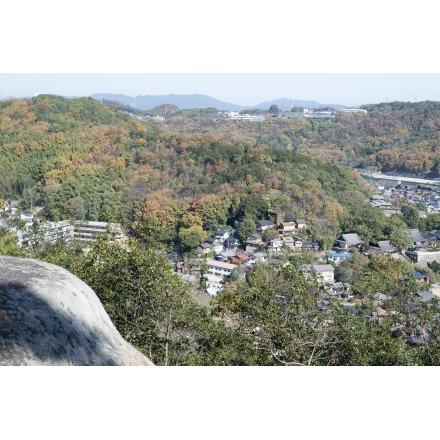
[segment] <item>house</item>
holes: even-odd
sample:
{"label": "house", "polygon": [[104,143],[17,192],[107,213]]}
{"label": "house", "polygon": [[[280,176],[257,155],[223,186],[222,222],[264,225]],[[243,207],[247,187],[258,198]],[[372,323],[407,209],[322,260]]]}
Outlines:
{"label": "house", "polygon": [[425,251],[418,249],[411,251],[406,251],[405,254],[407,256],[414,262],[420,265],[426,265],[431,262],[435,261],[440,262],[440,252],[438,251]]}
{"label": "house", "polygon": [[32,213],[28,211],[23,211],[20,215],[20,219],[25,221],[28,222],[32,222],[32,221],[34,217]]}
{"label": "house", "polygon": [[233,270],[237,267],[235,264],[226,263],[226,262],[217,261],[212,259],[208,259],[206,263],[208,268],[208,274],[215,275],[224,278],[231,275]]}
{"label": "house", "polygon": [[301,239],[297,237],[293,237],[294,244],[293,249],[295,251],[300,251],[302,248],[303,243]]}
{"label": "house", "polygon": [[280,210],[268,210],[269,214],[271,214],[274,219],[274,223],[276,224],[280,224],[283,220],[285,213],[284,211]]}
{"label": "house", "polygon": [[373,196],[372,196],[369,202],[371,206],[382,209],[390,209],[393,207],[391,202],[385,200],[384,196],[380,195],[375,195]]}
{"label": "house", "polygon": [[198,245],[196,249],[197,253],[202,256],[210,253],[211,251],[212,253],[212,247],[210,244],[206,243],[201,243],[203,244]]}
{"label": "house", "polygon": [[214,237],[210,237],[205,240],[205,243],[211,245],[212,251],[214,251],[216,253],[220,253],[224,250],[223,241],[218,239]]}
{"label": "house", "polygon": [[283,222],[279,225],[278,230],[279,234],[292,233],[298,232],[298,230],[295,222]]}
{"label": "house", "polygon": [[221,227],[223,228],[218,228],[216,231],[215,238],[222,241],[222,242],[228,238],[230,237],[229,231],[227,228]]}
{"label": "house", "polygon": [[230,237],[225,240],[224,239],[223,245],[225,249],[235,249],[240,245],[240,241],[236,238],[234,237]]}
{"label": "house", "polygon": [[261,251],[264,245],[264,243],[260,234],[256,233],[248,237],[245,244],[246,244],[246,248],[245,249],[247,253],[251,254],[255,252]]}
{"label": "house", "polygon": [[295,223],[296,223],[296,228],[300,230],[303,229],[305,229],[307,227],[307,223],[306,220],[302,219],[297,219]]}
{"label": "house", "polygon": [[280,252],[282,249],[284,245],[284,241],[280,238],[275,238],[271,240],[270,240],[268,244],[268,249],[272,252]]}
{"label": "house", "polygon": [[420,248],[424,247],[427,242],[427,241],[422,235],[418,229],[410,229],[408,233],[408,230],[407,233],[411,238],[413,243],[413,247],[416,248]]}
{"label": "house", "polygon": [[389,240],[383,240],[377,242],[377,245],[372,245],[369,251],[370,255],[372,253],[379,253],[384,255],[396,253],[396,248],[392,245],[391,244]]}
{"label": "house", "polygon": [[228,261],[233,264],[243,264],[247,262],[250,258],[249,255],[245,254],[237,254],[228,258]]}
{"label": "house", "polygon": [[259,261],[264,261],[266,260],[266,256],[264,253],[260,252],[257,252],[251,255],[250,254],[250,258],[248,263],[252,262],[252,264]]}
{"label": "house", "polygon": [[223,290],[224,282],[223,277],[218,276],[214,275],[208,273],[208,274],[203,275],[206,281],[206,289],[207,293],[213,296],[217,295],[219,293]]}
{"label": "house", "polygon": [[348,299],[353,298],[353,294],[351,289],[351,285],[349,283],[335,282],[334,281],[332,289],[331,294],[333,297],[344,298]]}
{"label": "house", "polygon": [[429,246],[429,245],[433,245],[435,246],[439,244],[440,236],[439,231],[435,230],[434,231],[430,231],[430,232],[426,234],[422,234],[423,237],[425,241],[425,244]]}
{"label": "house", "polygon": [[430,279],[429,276],[424,274],[419,271],[415,271],[410,274],[421,284],[428,284]]}
{"label": "house", "polygon": [[191,275],[195,277],[200,278],[202,270],[201,271],[200,262],[197,260],[192,259],[187,261],[183,261],[181,260],[176,262],[176,272],[185,275]]}
{"label": "house", "polygon": [[353,254],[349,252],[333,252],[326,255],[327,262],[333,262],[334,264],[338,264],[342,262],[346,261],[352,258]]}
{"label": "house", "polygon": [[432,292],[428,291],[421,291],[416,293],[417,297],[422,301],[425,302],[433,299],[435,296]]}
{"label": "house", "polygon": [[319,251],[320,247],[319,248],[319,243],[315,242],[307,241],[303,241],[302,243],[301,250],[306,250]]}
{"label": "house", "polygon": [[258,220],[257,223],[257,228],[258,230],[263,232],[268,229],[274,228],[275,226],[275,224],[270,220]]}
{"label": "house", "polygon": [[346,250],[355,249],[353,248],[361,249],[365,243],[360,238],[357,233],[351,233],[347,234],[342,234],[340,238],[336,240],[334,244],[333,249],[337,250]]}
{"label": "house", "polygon": [[334,282],[334,269],[332,265],[330,264],[324,264],[320,265],[315,265],[310,267],[310,272],[316,274],[319,282],[322,283],[327,284],[325,283],[333,284]]}
{"label": "house", "polygon": [[295,247],[295,243],[294,238],[289,236],[290,237],[283,236],[282,239],[283,242],[286,247],[290,249],[294,249]]}
{"label": "house", "polygon": [[227,262],[229,258],[235,255],[236,254],[232,251],[226,251],[219,254],[215,255],[214,259],[218,261],[220,261]]}

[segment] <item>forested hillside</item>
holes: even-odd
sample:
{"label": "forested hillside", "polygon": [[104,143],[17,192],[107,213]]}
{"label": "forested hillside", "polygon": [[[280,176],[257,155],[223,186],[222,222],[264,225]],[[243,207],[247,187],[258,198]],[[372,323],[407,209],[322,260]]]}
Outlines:
{"label": "forested hillside", "polygon": [[172,131],[189,133],[194,132],[215,133],[223,139],[239,141],[251,144],[258,143],[268,145],[273,148],[291,150],[330,162],[355,167],[375,167],[383,171],[396,170],[409,173],[433,173],[439,176],[440,152],[438,141],[440,130],[440,103],[427,101],[416,103],[395,102],[361,106],[369,113],[338,113],[335,119],[321,120],[302,118],[294,119],[280,118],[268,118],[263,122],[234,121],[223,118],[209,118],[205,116],[187,117],[187,113],[183,112],[167,119],[164,123],[167,128]]}
{"label": "forested hillside", "polygon": [[123,112],[108,108],[96,101],[86,98],[70,100],[54,96],[44,95],[28,100],[13,100],[0,103],[0,166],[3,171],[0,177],[0,194],[3,199],[20,197],[23,208],[43,207],[40,215],[51,221],[68,218],[119,222],[131,224],[140,237],[183,247],[193,246],[205,238],[206,234],[220,225],[264,218],[269,209],[285,209],[287,220],[306,216],[312,225],[319,229],[322,224],[331,225],[329,233],[337,233],[339,226],[338,216],[343,212],[347,193],[351,191],[367,191],[361,180],[350,171],[292,150],[279,148],[252,141],[246,142],[239,136],[226,139],[218,133],[172,133],[150,121],[140,120]]}

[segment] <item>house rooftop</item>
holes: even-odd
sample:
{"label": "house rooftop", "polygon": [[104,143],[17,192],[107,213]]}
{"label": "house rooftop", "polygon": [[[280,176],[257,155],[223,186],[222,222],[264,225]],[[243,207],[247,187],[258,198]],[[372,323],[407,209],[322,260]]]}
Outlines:
{"label": "house rooftop", "polygon": [[198,246],[204,249],[210,249],[211,247],[211,245],[207,243],[203,243]]}
{"label": "house rooftop", "polygon": [[294,222],[282,222],[280,226],[283,228],[294,228],[296,227],[296,223]]}
{"label": "house rooftop", "polygon": [[381,240],[383,241],[378,241],[378,246],[382,252],[393,252],[396,250],[394,246],[391,245],[389,240]]}
{"label": "house rooftop", "polygon": [[248,237],[247,236],[247,241],[255,241],[262,240],[262,236],[260,234],[256,233],[254,234],[253,234]]}
{"label": "house rooftop", "polygon": [[409,235],[410,235],[414,243],[421,243],[425,241],[425,240],[418,229],[410,229],[409,231]]}
{"label": "house rooftop", "polygon": [[232,270],[236,267],[238,267],[234,264],[232,264],[218,261],[210,259],[208,259],[207,262],[206,262],[208,266],[215,267]]}
{"label": "house rooftop", "polygon": [[332,265],[328,264],[323,264],[321,265],[315,265],[310,268],[311,271],[320,272],[334,271],[334,267]]}
{"label": "house rooftop", "polygon": [[420,291],[422,292],[417,292],[416,295],[423,301],[428,301],[434,298],[435,296],[432,292],[428,291]]}
{"label": "house rooftop", "polygon": [[342,239],[349,245],[356,245],[365,243],[360,239],[360,238],[357,233],[349,233],[347,234],[342,234]]}
{"label": "house rooftop", "polygon": [[274,223],[270,220],[258,220],[257,223],[260,226],[274,226]]}
{"label": "house rooftop", "polygon": [[286,236],[282,237],[282,240],[286,243],[295,243],[295,241],[293,237],[289,237]]}
{"label": "house rooftop", "polygon": [[234,256],[231,258],[237,259],[243,261],[247,261],[250,257],[246,254],[238,254]]}

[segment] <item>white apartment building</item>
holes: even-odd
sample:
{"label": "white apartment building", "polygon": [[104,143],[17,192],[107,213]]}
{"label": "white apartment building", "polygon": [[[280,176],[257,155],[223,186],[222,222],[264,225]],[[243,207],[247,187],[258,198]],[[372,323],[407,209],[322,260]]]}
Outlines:
{"label": "white apartment building", "polygon": [[231,275],[233,270],[237,267],[237,265],[210,259],[208,259],[207,262],[208,270],[208,274],[210,275],[214,275],[223,278]]}
{"label": "white apartment building", "polygon": [[111,235],[112,240],[118,241],[122,239],[124,236],[122,229],[120,225],[115,223],[112,223],[93,221],[74,222],[74,240],[82,242],[88,242],[95,241],[99,236],[104,234],[108,231]]}

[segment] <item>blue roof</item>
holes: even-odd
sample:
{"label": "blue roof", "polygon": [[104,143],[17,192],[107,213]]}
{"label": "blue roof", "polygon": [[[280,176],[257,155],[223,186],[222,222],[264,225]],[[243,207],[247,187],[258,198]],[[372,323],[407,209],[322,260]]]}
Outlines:
{"label": "blue roof", "polygon": [[334,252],[333,253],[327,254],[327,257],[333,258],[337,257],[344,258],[349,258],[353,256],[353,254],[352,253]]}
{"label": "blue roof", "polygon": [[424,274],[418,271],[416,271],[412,273],[413,276],[417,278],[421,278],[424,277]]}
{"label": "blue roof", "polygon": [[235,252],[229,251],[231,252],[228,251],[224,252],[223,252],[215,256],[217,256],[230,257],[235,255]]}

